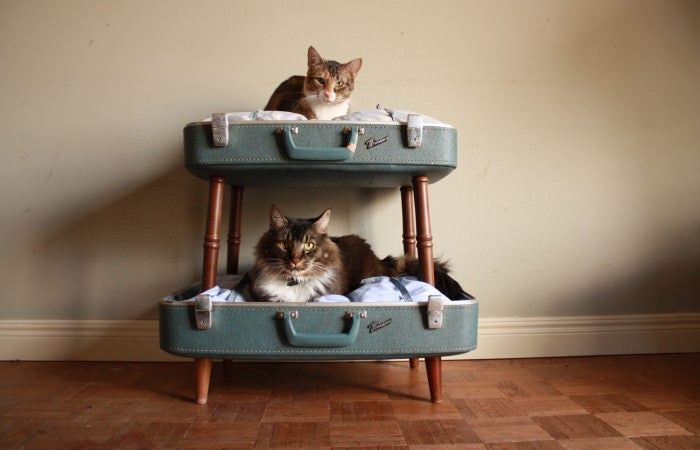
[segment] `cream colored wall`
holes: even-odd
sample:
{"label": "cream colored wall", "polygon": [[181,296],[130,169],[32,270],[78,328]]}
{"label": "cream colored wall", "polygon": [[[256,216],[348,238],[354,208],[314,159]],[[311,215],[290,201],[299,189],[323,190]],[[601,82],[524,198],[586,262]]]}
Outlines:
{"label": "cream colored wall", "polygon": [[[359,109],[382,105],[422,112],[453,124],[460,133],[460,168],[430,190],[436,253],[450,260],[458,279],[481,300],[481,317],[558,316],[700,312],[700,3],[693,1],[400,1],[303,2],[303,6],[285,1],[73,1],[46,1],[0,1],[0,147],[5,160],[0,168],[1,308],[4,319],[154,319],[159,297],[198,278],[206,185],[182,169],[181,127],[214,112],[259,109],[281,78],[304,71],[306,49],[310,43],[329,57],[344,60],[360,56],[364,59],[354,101]],[[267,208],[273,201],[290,214],[312,214],[329,205],[334,207],[332,233],[361,232],[381,254],[401,252],[398,195],[392,191],[294,191],[248,189],[245,199],[243,266],[249,265],[255,238],[265,228]]]}

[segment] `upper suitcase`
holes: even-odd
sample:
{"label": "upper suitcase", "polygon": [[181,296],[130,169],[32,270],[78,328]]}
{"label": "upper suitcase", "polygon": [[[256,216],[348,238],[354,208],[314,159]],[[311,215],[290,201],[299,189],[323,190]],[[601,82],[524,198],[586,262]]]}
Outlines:
{"label": "upper suitcase", "polygon": [[420,175],[428,176],[431,183],[441,179],[457,167],[457,133],[455,128],[419,114],[381,110],[349,114],[334,121],[307,120],[302,116],[289,113],[269,112],[214,114],[211,120],[191,123],[184,128],[185,165],[190,172],[201,178],[224,177],[229,184],[244,186],[288,185],[317,187],[338,186],[339,181],[346,186],[373,187],[393,187],[411,184],[412,177]]}

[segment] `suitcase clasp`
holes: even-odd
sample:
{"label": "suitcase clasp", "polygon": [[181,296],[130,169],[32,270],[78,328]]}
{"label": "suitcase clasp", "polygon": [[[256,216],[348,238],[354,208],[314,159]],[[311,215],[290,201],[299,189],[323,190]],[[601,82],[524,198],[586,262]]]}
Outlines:
{"label": "suitcase clasp", "polygon": [[433,295],[429,296],[427,311],[428,315],[428,329],[438,329],[442,328],[443,322],[443,301],[442,296]]}
{"label": "suitcase clasp", "polygon": [[212,302],[209,295],[199,295],[195,297],[195,318],[196,328],[199,330],[207,330],[211,328],[213,322],[212,309]]}
{"label": "suitcase clasp", "polygon": [[422,146],[423,122],[423,116],[419,114],[408,114],[407,119],[407,143],[409,148],[416,148]]}
{"label": "suitcase clasp", "polygon": [[229,124],[228,117],[226,113],[213,113],[211,122],[213,142],[215,147],[224,147],[228,145],[229,139]]}

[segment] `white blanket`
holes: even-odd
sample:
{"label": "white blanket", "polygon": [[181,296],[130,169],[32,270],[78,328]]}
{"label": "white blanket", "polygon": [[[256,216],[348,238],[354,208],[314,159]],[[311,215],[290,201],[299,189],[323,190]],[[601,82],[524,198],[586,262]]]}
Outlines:
{"label": "white blanket", "polygon": [[[376,109],[368,109],[360,110],[332,119],[336,121],[365,122],[396,123],[406,123],[409,114],[418,114],[412,112],[383,108],[378,105]],[[233,112],[225,113],[229,122],[268,121],[302,121],[309,120],[304,116],[299,114],[283,111],[267,111],[260,110],[251,112]],[[421,114],[424,126],[450,126],[438,120]],[[202,120],[204,122],[211,122],[211,116]]]}
{"label": "white blanket", "polygon": [[[430,284],[419,281],[413,277],[400,277],[394,278],[381,276],[366,279],[362,281],[362,285],[357,289],[351,292],[347,296],[332,294],[319,297],[312,302],[326,303],[371,302],[375,303],[384,302],[427,302],[431,296],[441,296],[444,302],[450,300]],[[213,302],[227,302],[231,303],[251,301],[244,292],[241,292],[233,287],[229,288],[216,286],[198,295],[208,295]]]}

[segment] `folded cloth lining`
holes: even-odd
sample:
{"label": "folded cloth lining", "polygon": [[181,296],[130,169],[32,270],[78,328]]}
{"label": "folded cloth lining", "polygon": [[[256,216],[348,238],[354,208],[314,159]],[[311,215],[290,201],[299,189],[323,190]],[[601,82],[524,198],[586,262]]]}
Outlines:
{"label": "folded cloth lining", "polygon": [[[412,112],[383,108],[378,105],[376,109],[365,109],[352,112],[345,115],[333,118],[333,121],[372,122],[406,123],[409,114],[419,114]],[[250,112],[232,112],[226,113],[227,119],[231,122],[266,121],[304,121],[308,120],[305,116],[295,113],[284,111],[272,111],[259,110]],[[424,125],[448,126],[448,125],[436,119],[420,114],[422,116]],[[213,118],[207,117],[201,122],[210,122]]]}
{"label": "folded cloth lining", "polygon": [[[325,303],[369,302],[373,303],[388,302],[427,302],[431,296],[440,296],[445,302],[450,300],[430,284],[418,280],[414,277],[403,276],[397,277],[378,276],[362,280],[361,286],[347,295],[330,294],[316,298],[311,302]],[[216,286],[199,294],[209,296],[213,302],[220,302],[237,303],[251,301],[245,289],[239,289],[240,284],[231,288]]]}

